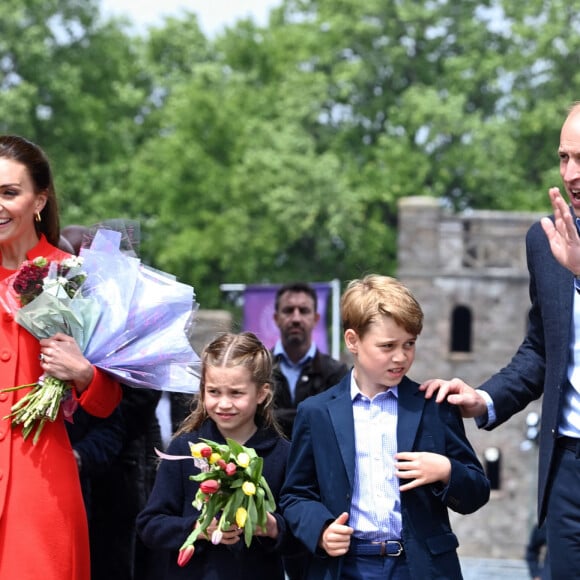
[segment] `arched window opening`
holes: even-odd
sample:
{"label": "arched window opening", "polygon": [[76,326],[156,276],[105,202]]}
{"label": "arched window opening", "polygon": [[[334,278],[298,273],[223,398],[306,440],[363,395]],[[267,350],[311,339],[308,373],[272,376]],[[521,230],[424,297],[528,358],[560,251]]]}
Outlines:
{"label": "arched window opening", "polygon": [[471,336],[472,338],[472,315],[470,309],[465,306],[458,306],[454,308],[452,315],[451,328],[451,352],[457,352],[468,353],[472,351]]}

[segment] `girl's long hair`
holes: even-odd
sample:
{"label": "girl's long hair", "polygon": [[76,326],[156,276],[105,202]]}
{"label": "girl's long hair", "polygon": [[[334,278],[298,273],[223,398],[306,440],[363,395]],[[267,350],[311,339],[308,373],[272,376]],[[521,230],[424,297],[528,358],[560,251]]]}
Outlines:
{"label": "girl's long hair", "polygon": [[208,416],[205,406],[205,376],[208,367],[230,367],[242,366],[250,372],[251,380],[258,388],[267,383],[270,387],[266,398],[258,406],[256,412],[256,424],[262,427],[272,427],[281,435],[281,431],[275,419],[273,411],[273,386],[272,377],[273,359],[270,352],[254,333],[248,332],[236,333],[223,333],[206,346],[201,355],[201,375],[199,393],[192,399],[192,412],[181,424],[174,436],[194,431],[199,429]]}

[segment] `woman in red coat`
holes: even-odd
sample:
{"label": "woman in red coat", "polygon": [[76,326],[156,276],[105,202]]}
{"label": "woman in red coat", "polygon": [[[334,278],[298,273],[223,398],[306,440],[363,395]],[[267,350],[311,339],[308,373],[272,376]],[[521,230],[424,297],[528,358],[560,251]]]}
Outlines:
{"label": "woman in red coat", "polygon": [[[56,421],[46,423],[37,444],[32,443],[33,436],[23,439],[21,426],[12,426],[8,418],[12,405],[26,394],[30,389],[22,389],[11,392],[0,392],[0,579],[39,580],[89,580],[90,574],[88,531],[77,466],[67,434],[61,410]],[[59,240],[59,225],[57,204],[49,162],[42,150],[32,143],[18,136],[0,136],[0,304],[8,285],[1,282],[16,271],[24,261],[40,256],[59,261],[69,255],[56,248]],[[101,417],[109,415],[120,401],[121,391],[118,384],[93,366],[84,357],[73,338],[61,334],[39,341],[16,323],[12,313],[3,308],[0,317],[0,389],[36,382],[43,373],[71,382],[73,396],[88,413]]]}

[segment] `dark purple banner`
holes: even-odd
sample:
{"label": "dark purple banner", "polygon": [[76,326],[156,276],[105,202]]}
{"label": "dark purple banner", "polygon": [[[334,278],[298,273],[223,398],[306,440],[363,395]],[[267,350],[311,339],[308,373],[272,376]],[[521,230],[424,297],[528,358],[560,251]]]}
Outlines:
{"label": "dark purple banner", "polygon": [[[270,350],[279,338],[279,330],[274,321],[275,297],[279,285],[247,285],[244,291],[244,318],[243,329],[255,333]],[[318,308],[320,319],[313,333],[313,339],[320,351],[326,354],[329,350],[326,323],[326,315],[328,299],[331,289],[331,285],[327,283],[311,283],[317,294]]]}

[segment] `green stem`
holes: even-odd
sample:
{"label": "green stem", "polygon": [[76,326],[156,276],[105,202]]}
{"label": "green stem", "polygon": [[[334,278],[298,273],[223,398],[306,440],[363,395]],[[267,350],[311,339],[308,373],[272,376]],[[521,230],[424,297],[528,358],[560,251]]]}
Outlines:
{"label": "green stem", "polygon": [[12,392],[18,390],[29,387],[33,387],[37,385],[39,383],[32,383],[28,384],[20,385],[8,388],[0,389],[0,393],[8,392]]}
{"label": "green stem", "polygon": [[26,387],[32,387],[31,391],[12,406],[10,415],[4,418],[10,418],[13,427],[21,424],[23,437],[25,439],[34,431],[33,445],[37,443],[46,421],[56,421],[62,400],[70,386],[67,382],[55,378],[51,376],[43,376],[39,382],[28,385],[22,385],[2,390],[6,391],[14,391]]}

